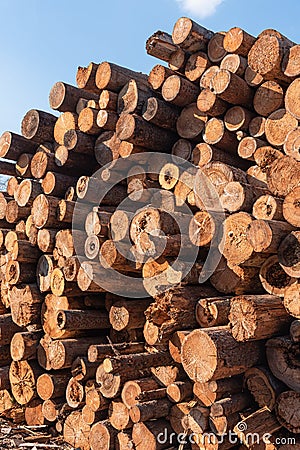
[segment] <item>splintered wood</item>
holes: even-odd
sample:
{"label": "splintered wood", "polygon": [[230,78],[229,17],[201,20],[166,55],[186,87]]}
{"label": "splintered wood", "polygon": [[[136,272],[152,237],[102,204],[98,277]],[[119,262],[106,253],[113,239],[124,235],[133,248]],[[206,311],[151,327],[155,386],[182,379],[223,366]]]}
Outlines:
{"label": "splintered wood", "polygon": [[0,139],[0,173],[10,176],[6,192],[0,193],[0,414],[17,423],[24,421],[31,426],[51,425],[71,446],[85,450],[153,450],[178,448],[184,435],[190,449],[228,449],[237,445],[227,434],[235,431],[244,449],[254,449],[246,433],[271,436],[269,442],[259,442],[264,449],[291,449],[289,445],[278,445],[277,436],[287,440],[300,433],[300,378],[299,374],[300,310],[300,177],[300,47],[274,29],[263,30],[257,38],[238,27],[214,33],[190,19],[181,17],[175,24],[172,35],[158,30],[146,42],[147,53],[167,64],[156,64],[148,75],[108,62],[79,67],[76,76],[77,87],[58,81],[50,91],[49,102],[55,114],[33,109],[26,113],[21,124],[22,135],[6,131]]}

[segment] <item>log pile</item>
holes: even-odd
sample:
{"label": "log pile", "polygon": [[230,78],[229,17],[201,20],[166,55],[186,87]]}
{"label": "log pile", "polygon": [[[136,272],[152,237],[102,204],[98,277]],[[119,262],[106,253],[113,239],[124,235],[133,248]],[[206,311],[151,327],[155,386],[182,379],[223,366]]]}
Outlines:
{"label": "log pile", "polygon": [[[269,29],[254,37],[238,27],[217,34],[184,17],[176,22],[172,35],[158,31],[146,43],[147,53],[168,64],[156,64],[148,76],[108,62],[78,68],[75,87],[59,81],[50,91],[49,104],[59,115],[33,109],[27,112],[21,123],[22,135],[4,131],[0,139],[0,173],[10,176],[6,192],[0,193],[0,257],[1,291],[0,314],[0,414],[28,425],[48,425],[73,446],[85,450],[124,449],[150,450],[176,448],[183,435],[189,449],[228,449],[237,445],[229,439],[229,431],[235,432],[243,449],[252,448],[248,434],[271,435],[269,442],[259,442],[269,449],[281,448],[276,437],[288,440],[300,432],[300,352],[300,227],[300,149],[299,106],[300,47],[277,31]],[[136,163],[122,180],[118,175],[118,165],[132,156]],[[144,295],[133,298],[130,284],[141,279]],[[103,182],[112,187],[98,204]],[[210,273],[205,264],[207,258],[217,262],[215,270]],[[182,249],[185,255],[179,266],[174,264]],[[100,182],[94,173],[105,166]],[[197,256],[189,268],[190,252]],[[200,277],[205,269],[208,274],[203,284]],[[156,152],[149,165],[148,152]],[[131,208],[123,202],[129,195]],[[126,239],[131,245],[122,251]],[[126,276],[126,282],[116,274]]]}

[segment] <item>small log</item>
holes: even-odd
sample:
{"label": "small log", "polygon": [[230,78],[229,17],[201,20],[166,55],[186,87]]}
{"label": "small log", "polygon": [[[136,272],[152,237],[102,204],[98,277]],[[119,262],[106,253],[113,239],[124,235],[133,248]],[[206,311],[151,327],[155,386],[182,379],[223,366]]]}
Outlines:
{"label": "small log", "polygon": [[166,67],[159,64],[154,66],[150,72],[148,77],[148,81],[151,87],[155,90],[159,90],[162,86],[165,80],[170,76],[175,74],[176,73],[172,70]]}
{"label": "small log", "polygon": [[15,223],[23,219],[28,217],[30,214],[30,207],[26,206],[22,207],[19,206],[15,200],[12,200],[7,203],[6,214],[6,221],[9,223]]}
{"label": "small log", "polygon": [[63,144],[67,149],[77,153],[89,154],[93,154],[95,138],[91,135],[86,134],[78,130],[68,130],[64,135],[64,140]]}
{"label": "small log", "polygon": [[272,255],[265,261],[261,267],[260,272],[260,279],[262,284],[264,288],[268,293],[284,297],[286,288],[296,283],[297,283],[297,279],[289,276],[283,269],[280,265],[278,259],[277,255]]}
{"label": "small log", "polygon": [[214,34],[214,36],[209,40],[207,48],[207,53],[209,58],[213,63],[217,63],[221,61],[225,57],[227,52],[224,48],[223,43],[224,37],[226,33],[221,31]]}
{"label": "small log", "polygon": [[184,108],[181,112],[179,116],[176,124],[176,128],[179,135],[182,138],[194,140],[199,140],[208,118],[205,113],[204,115],[197,107],[196,103],[192,103]]}
{"label": "small log", "polygon": [[87,380],[95,378],[96,370],[98,366],[97,362],[93,363],[89,362],[87,358],[85,357],[79,357],[74,360],[74,361],[71,369],[72,377],[78,381],[83,382],[87,381]]}
{"label": "small log", "polygon": [[267,117],[272,113],[277,110],[283,107],[284,103],[284,93],[283,89],[280,84],[275,81],[266,81],[258,87],[253,100],[253,105],[255,110],[258,114],[262,116]]}
{"label": "small log", "polygon": [[248,228],[252,221],[250,214],[243,212],[239,212],[233,214],[226,218],[224,222],[223,237],[223,241],[219,245],[219,250],[224,256],[230,264],[240,264],[244,262],[251,257],[253,251],[253,247],[248,241],[246,237],[246,232]]}
{"label": "small log", "polygon": [[16,202],[17,202],[18,206],[22,207],[31,205],[35,197],[42,193],[42,188],[40,183],[27,179],[25,179],[19,184],[18,188],[15,193],[14,197]]}
{"label": "small log", "polygon": [[248,163],[239,158],[234,155],[219,149],[203,142],[198,144],[193,148],[192,153],[191,160],[193,164],[199,167],[202,167],[211,162],[216,162],[218,161],[238,168],[245,169]]}
{"label": "small log", "polygon": [[51,108],[58,111],[63,112],[76,112],[76,107],[77,103],[80,98],[86,98],[87,100],[91,99],[97,101],[98,99],[97,94],[80,89],[63,82],[57,82],[52,86],[49,96],[49,103]]}
{"label": "small log", "polygon": [[96,141],[94,149],[95,157],[97,161],[100,166],[104,166],[118,159],[119,157],[119,150],[120,140],[114,131],[108,131],[101,134]]}
{"label": "small log", "polygon": [[74,130],[78,129],[78,114],[74,113],[68,111],[61,114],[59,118],[57,120],[55,124],[54,131],[54,138],[58,145],[64,145],[64,137],[65,133],[69,130]]}
{"label": "small log", "polygon": [[53,373],[44,373],[38,377],[36,386],[37,392],[40,398],[45,401],[51,399],[51,400],[55,399],[59,399],[65,395],[66,389],[68,382],[68,375],[67,371],[57,371]]}
{"label": "small log", "polygon": [[116,354],[121,354],[140,353],[144,351],[144,343],[134,342],[128,343],[124,343],[91,345],[88,351],[88,360],[91,362],[103,362],[104,359],[109,356],[113,356]]}
{"label": "small log", "polygon": [[[35,324],[40,325],[41,305],[43,301],[43,298],[36,284],[24,284],[20,286],[15,286],[12,288],[10,302],[12,317],[15,323],[22,327],[27,327]],[[28,270],[32,266],[28,264]]]}
{"label": "small log", "polygon": [[210,415],[213,417],[228,416],[237,412],[241,411],[251,405],[251,399],[249,394],[242,393],[238,393],[234,394],[227,398],[224,398],[215,402],[211,406],[210,411]]}
{"label": "small log", "polygon": [[73,362],[76,358],[76,357],[85,355],[90,345],[102,339],[99,337],[90,337],[88,338],[69,339],[57,340],[53,341],[51,344],[50,358],[52,369],[56,370],[63,369],[71,367]]}
{"label": "small log", "polygon": [[300,113],[299,108],[295,99],[297,95],[299,88],[299,81],[297,77],[291,84],[290,84],[286,92],[285,97],[285,107],[286,109],[294,118],[299,119],[300,117]]}
{"label": "small log", "polygon": [[215,116],[219,116],[224,114],[228,106],[226,102],[221,99],[208,88],[204,88],[200,93],[197,99],[197,106],[199,110],[208,115],[213,117]]}
{"label": "small log", "polygon": [[240,106],[234,106],[227,110],[227,111],[224,117],[224,123],[226,127],[229,131],[235,131],[242,130],[247,131],[251,120],[253,117],[253,113],[246,109]]}
{"label": "small log", "polygon": [[117,103],[118,95],[114,92],[107,90],[103,90],[100,95],[99,98],[99,105],[100,109],[111,111],[116,111],[117,107]]}
{"label": "small log", "polygon": [[49,113],[33,109],[28,111],[22,120],[21,127],[22,135],[26,138],[38,143],[52,141],[54,137],[54,128],[57,118],[53,115]]}
{"label": "small log", "polygon": [[179,116],[179,112],[178,109],[159,99],[155,97],[148,97],[144,103],[142,109],[142,115],[144,119],[162,128],[173,130],[177,129],[176,128],[176,122]]}
{"label": "small log", "polygon": [[9,261],[7,264],[5,276],[6,281],[10,284],[13,285],[20,283],[31,283],[35,281],[35,264],[20,263],[17,261]]}
{"label": "small log", "polygon": [[186,402],[180,403],[176,405],[172,406],[169,416],[170,423],[173,429],[177,434],[181,433],[185,433],[185,430],[189,430],[194,433],[198,435],[202,435],[208,427],[208,420],[209,410],[201,406],[195,405],[196,402],[189,402],[191,403]]}
{"label": "small log", "polygon": [[[190,331],[186,330],[184,331],[176,331],[170,338],[168,343],[169,351],[174,361],[178,363],[181,363],[181,349],[183,341],[185,337]],[[150,322],[146,322],[144,329],[145,336],[145,340],[148,342],[150,341],[149,336],[150,335],[149,331],[151,331],[151,327],[153,332],[152,335],[154,342],[158,341],[159,328],[153,324],[149,326]]]}
{"label": "small log", "polygon": [[295,187],[285,198],[283,204],[283,215],[285,220],[290,224],[296,227],[299,227],[300,220],[299,217],[299,201],[300,189],[299,187]]}
{"label": "small log", "polygon": [[[8,179],[7,184],[7,193],[9,197],[13,197],[14,195],[15,190],[17,189],[18,185],[19,184],[21,180],[18,178],[14,176],[12,176]],[[15,175],[15,174],[16,173],[12,174]],[[5,216],[4,214],[4,216],[3,219]]]}
{"label": "small log", "polygon": [[104,420],[96,423],[92,426],[90,431],[89,438],[89,444],[91,450],[96,450],[99,448],[107,450],[113,450],[117,433],[117,430],[113,428],[113,427],[108,420]]}
{"label": "small log", "polygon": [[132,423],[144,422],[148,420],[162,418],[167,416],[170,410],[171,406],[171,402],[167,399],[162,399],[158,400],[154,400],[138,404],[131,407],[129,412],[131,420],[134,422]]}
{"label": "small log", "polygon": [[87,385],[86,383],[85,392],[85,396],[86,405],[90,407],[93,412],[103,411],[107,412],[107,410],[109,406],[109,400],[104,397],[101,393],[99,387],[95,387],[93,388],[87,389]]}
{"label": "small log", "polygon": [[126,382],[122,390],[121,397],[124,404],[129,409],[135,405],[139,403],[139,399],[142,394],[149,391],[157,390],[159,387],[158,383],[152,378],[142,378],[140,379]]}
{"label": "small log", "polygon": [[197,101],[196,100],[200,92],[199,88],[193,83],[186,79],[177,75],[170,75],[164,82],[162,88],[162,95],[164,100],[178,106],[183,107]]}
{"label": "small log", "polygon": [[174,44],[179,45],[183,49],[191,53],[201,50],[205,50],[209,40],[213,37],[213,33],[190,19],[185,17],[181,17],[181,18],[177,20],[174,26],[172,33],[172,37]]}
{"label": "small log", "polygon": [[18,176],[25,177],[31,177],[30,164],[33,156],[32,154],[22,153],[18,158],[15,169]]}
{"label": "small log", "polygon": [[206,122],[203,137],[204,142],[210,145],[216,145],[219,149],[229,151],[232,153],[236,153],[236,150],[238,146],[238,142],[234,134],[228,131],[225,127],[223,120],[214,117]]}
{"label": "small log", "polygon": [[10,343],[10,348],[11,356],[14,361],[18,361],[30,359],[36,359],[37,347],[40,339],[42,335],[38,330],[37,332],[18,332],[14,334]]}
{"label": "small log", "polygon": [[167,33],[160,31],[158,31],[151,35],[148,39],[146,43],[146,50],[148,54],[164,61],[169,62],[172,53],[179,48],[174,44],[172,40],[172,36]]}
{"label": "small log", "polygon": [[241,28],[237,27],[233,27],[225,34],[223,42],[224,49],[229,53],[232,53],[247,57],[248,53],[255,42],[256,38],[249,34]]}
{"label": "small log", "polygon": [[196,315],[196,319],[199,325],[204,328],[224,325],[228,325],[229,321],[230,303],[230,297],[215,297],[217,298],[201,299],[199,300],[196,306],[195,315]]}
{"label": "small log", "polygon": [[265,125],[265,134],[268,141],[271,145],[275,146],[279,146],[283,145],[289,132],[295,130],[298,126],[298,120],[287,111],[286,109],[282,108],[283,109],[278,109],[268,116]]}
{"label": "small log", "polygon": [[37,284],[41,292],[46,292],[51,290],[51,276],[55,266],[54,258],[52,256],[48,255],[42,255],[39,259],[37,265],[36,274],[37,272]]}
{"label": "small log", "polygon": [[[261,359],[261,347],[259,342],[249,342],[241,343],[236,341],[226,327],[215,327],[215,328],[196,330],[192,331],[185,339],[182,346],[182,363],[185,371],[192,380],[202,382],[224,378],[242,373],[252,366],[258,363]],[[198,352],[201,348],[206,348],[205,352]]]}
{"label": "small log", "polygon": [[89,425],[93,425],[94,423],[107,418],[107,412],[105,411],[100,411],[94,412],[88,405],[84,405],[83,409],[82,410],[82,418],[85,423]]}
{"label": "small log", "polygon": [[166,392],[169,400],[174,403],[180,403],[185,401],[192,400],[191,399],[193,392],[193,384],[187,381],[179,381],[169,385]]}
{"label": "small log", "polygon": [[225,101],[229,103],[235,105],[246,106],[251,106],[253,98],[253,93],[251,89],[244,80],[237,75],[228,71],[229,70],[221,69],[214,75],[210,83],[210,86],[213,92],[218,95]]}
{"label": "small log", "polygon": [[99,110],[98,112],[96,121],[98,126],[100,130],[105,130],[109,131],[110,130],[114,131],[117,122],[119,117],[119,115],[115,112],[107,110]]}
{"label": "small log", "polygon": [[99,135],[102,131],[97,124],[98,109],[89,107],[86,107],[81,111],[79,115],[78,122],[79,130],[84,133],[91,135]]}
{"label": "small log", "polygon": [[189,161],[191,156],[192,150],[192,145],[189,140],[183,139],[178,139],[180,140],[176,141],[172,148],[172,154],[175,156],[183,159]]}
{"label": "small log", "polygon": [[134,301],[135,300],[127,301],[124,299],[114,303],[109,312],[109,320],[111,325],[115,330],[120,331],[126,329],[142,328],[146,320],[144,314],[145,308],[146,310],[150,303],[149,299]]}
{"label": "small log", "polygon": [[250,136],[257,138],[264,136],[265,132],[265,127],[266,117],[256,116],[250,121],[249,126],[249,132]]}
{"label": "small log", "polygon": [[280,298],[274,295],[263,295],[257,296],[250,295],[234,297],[231,301],[231,307],[229,317],[232,335],[236,340],[241,342],[249,340],[255,340],[266,339],[285,332],[288,328],[292,319],[287,313]]}
{"label": "small log", "polygon": [[38,259],[40,255],[40,250],[34,246],[28,241],[24,240],[17,240],[16,242],[15,240],[13,247],[11,251],[11,259],[14,260],[18,260],[18,262],[33,263],[37,262]]}
{"label": "small log", "polygon": [[281,221],[271,220],[264,220],[260,219],[258,220],[254,220],[249,224],[249,228],[247,230],[247,238],[249,241],[255,252],[271,253],[276,253],[282,240],[293,230],[293,227],[285,222]]}
{"label": "small log", "polygon": [[129,367],[134,367],[135,370],[161,366],[165,366],[169,363],[171,363],[172,359],[168,352],[158,352],[156,353],[150,353],[130,354],[111,357],[104,359],[103,364],[104,371],[107,373],[119,373],[124,369],[125,365],[127,369]]}
{"label": "small log", "polygon": [[74,409],[83,406],[84,402],[84,388],[82,384],[77,380],[72,377],[71,377],[68,382],[66,389],[66,399],[67,403],[70,407]]}
{"label": "small log", "polygon": [[[234,73],[239,76],[243,76],[245,71],[247,67],[247,59],[244,57],[240,55],[232,53],[233,54],[227,54],[222,60],[220,65],[220,69],[223,69],[228,70],[233,73]],[[224,44],[224,39],[223,42]]]}
{"label": "small log", "polygon": [[261,220],[270,220],[279,221],[283,220],[283,203],[282,199],[266,194],[261,196],[255,201],[253,205],[252,214],[256,219]]}
{"label": "small log", "polygon": [[59,310],[57,313],[57,327],[63,330],[70,331],[96,329],[105,329],[109,328],[109,322],[107,313],[101,311],[75,310]]}
{"label": "small log", "polygon": [[99,65],[93,62],[92,62],[86,67],[78,67],[76,75],[76,81],[78,88],[83,89],[85,90],[83,91],[93,92],[91,93],[99,94],[99,90],[96,85],[95,82],[95,77],[97,69]]}
{"label": "small log", "polygon": [[201,405],[208,407],[212,405],[216,402],[224,398],[230,397],[231,395],[238,394],[242,391],[243,386],[243,382],[242,378],[238,376],[234,376],[234,377],[211,381],[205,382],[195,382],[193,386],[193,392],[195,396],[199,399]]}
{"label": "small log", "polygon": [[206,53],[202,52],[197,52],[191,55],[190,55],[186,63],[185,68],[185,75],[188,80],[193,82],[197,82],[205,71],[209,68],[211,64],[209,59]]}
{"label": "small log", "polygon": [[254,367],[248,370],[247,371],[244,376],[244,381],[245,385],[250,392],[254,398],[259,407],[268,407],[271,411],[275,408],[276,399],[280,393],[285,390],[284,384],[274,377],[272,373],[267,369],[262,366],[260,367]]}
{"label": "small log", "polygon": [[219,70],[219,66],[215,65],[214,65],[210,67],[202,74],[202,75],[200,79],[200,88],[205,89],[210,89],[210,85],[211,81],[215,75]]}

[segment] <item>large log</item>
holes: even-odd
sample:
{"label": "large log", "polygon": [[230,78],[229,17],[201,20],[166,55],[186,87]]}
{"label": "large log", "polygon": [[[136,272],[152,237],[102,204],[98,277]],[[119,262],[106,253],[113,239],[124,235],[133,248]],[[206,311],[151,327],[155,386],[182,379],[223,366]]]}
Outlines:
{"label": "large log", "polygon": [[5,158],[16,161],[23,153],[27,153],[32,154],[36,151],[37,145],[36,143],[25,138],[15,133],[10,132],[6,131],[0,136],[0,157]]}
{"label": "large log", "polygon": [[12,393],[14,397],[19,404],[24,405],[28,403],[36,397],[36,383],[38,376],[40,376],[42,372],[42,368],[38,365],[36,361],[29,363],[26,361],[13,361],[10,367],[9,376],[11,385]]}
{"label": "large log", "polygon": [[300,404],[300,393],[291,391],[287,391],[282,393],[281,393],[277,399],[276,404],[275,410],[276,412],[276,416],[281,425],[282,425],[292,433],[300,433],[300,421],[298,413]]}
{"label": "large log", "polygon": [[292,320],[285,310],[281,298],[274,295],[249,295],[247,296],[240,296],[236,297],[231,300],[231,306],[229,318],[233,337],[238,341],[259,340],[266,339],[286,332]]}
{"label": "large log", "polygon": [[[92,62],[86,67],[78,67],[76,75],[76,81],[78,88],[83,89],[85,90],[83,91],[93,92],[91,93],[99,94],[99,90],[97,87],[95,83],[95,77],[97,69],[99,65],[93,62]],[[85,96],[86,94],[82,95]]]}
{"label": "large log", "polygon": [[293,343],[290,338],[286,336],[278,337],[268,340],[266,344],[266,354],[269,367],[275,377],[282,381],[287,386],[297,392],[300,392],[300,386],[299,367],[297,362],[298,348],[298,344]]}
{"label": "large log", "polygon": [[290,276],[286,273],[280,265],[278,259],[277,255],[272,255],[263,263],[260,269],[260,274],[259,274],[262,285],[268,294],[273,294],[284,298],[286,288],[297,283],[297,279]]}
{"label": "large log", "polygon": [[278,256],[279,262],[281,266],[288,275],[292,277],[299,278],[300,276],[300,268],[298,252],[299,252],[300,240],[300,231],[293,231],[287,235],[283,240],[280,245],[278,251]]}
{"label": "large log", "polygon": [[106,62],[102,62],[98,67],[95,78],[96,86],[100,89],[106,89],[110,90],[114,92],[119,92],[124,85],[131,79],[142,81],[147,81],[147,76],[141,73],[130,70],[112,63]]}
{"label": "large log", "polygon": [[263,366],[259,367],[255,367],[251,368],[245,373],[244,378],[245,385],[253,396],[255,400],[259,407],[266,407],[273,411],[275,405],[277,396],[286,389],[285,388],[284,384],[274,377],[272,373],[268,369]]}
{"label": "large log", "polygon": [[57,118],[53,115],[49,113],[37,110],[32,109],[26,113],[22,121],[21,127],[22,135],[26,138],[39,144],[45,142],[52,141],[54,137],[54,128]]}
{"label": "large log", "polygon": [[213,33],[190,19],[185,17],[181,17],[181,18],[177,20],[174,26],[172,33],[172,37],[174,44],[178,45],[185,50],[191,53],[193,53],[199,50],[205,50],[209,40],[213,37]]}
{"label": "large log", "polygon": [[211,329],[194,330],[185,338],[182,347],[182,364],[189,377],[194,381],[203,382],[209,381],[212,379],[219,379],[243,373],[249,368],[260,362],[261,358],[261,346],[259,342],[237,342],[231,334],[229,329],[225,327],[216,327]]}

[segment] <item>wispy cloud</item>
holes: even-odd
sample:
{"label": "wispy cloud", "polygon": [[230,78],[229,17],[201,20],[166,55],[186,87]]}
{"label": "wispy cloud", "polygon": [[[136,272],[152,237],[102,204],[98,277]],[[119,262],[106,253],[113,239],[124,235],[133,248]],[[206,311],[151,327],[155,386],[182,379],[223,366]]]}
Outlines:
{"label": "wispy cloud", "polygon": [[224,1],[222,0],[176,0],[186,12],[191,14],[200,18],[204,18],[213,15],[216,11],[217,7]]}

